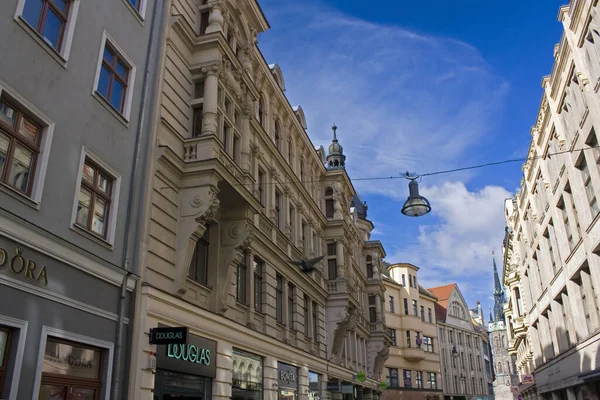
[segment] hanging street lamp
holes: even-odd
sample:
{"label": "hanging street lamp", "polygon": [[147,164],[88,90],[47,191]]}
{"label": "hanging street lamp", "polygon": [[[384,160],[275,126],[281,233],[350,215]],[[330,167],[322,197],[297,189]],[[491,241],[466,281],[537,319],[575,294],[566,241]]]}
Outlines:
{"label": "hanging street lamp", "polygon": [[412,217],[417,217],[425,215],[431,211],[431,206],[428,200],[424,197],[419,194],[418,185],[416,181],[419,177],[418,175],[414,176],[410,176],[407,171],[405,178],[410,180],[409,185],[409,196],[403,206],[401,210],[402,214]]}

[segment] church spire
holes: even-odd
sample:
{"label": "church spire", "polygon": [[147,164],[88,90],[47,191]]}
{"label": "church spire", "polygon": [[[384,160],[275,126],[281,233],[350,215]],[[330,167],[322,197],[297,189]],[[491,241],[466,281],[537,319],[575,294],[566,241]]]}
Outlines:
{"label": "church spire", "polygon": [[494,290],[494,310],[493,319],[489,320],[496,322],[504,321],[504,317],[505,319],[503,308],[505,301],[504,293],[500,281],[494,255],[494,252],[492,252],[493,260],[494,282],[495,287]]}

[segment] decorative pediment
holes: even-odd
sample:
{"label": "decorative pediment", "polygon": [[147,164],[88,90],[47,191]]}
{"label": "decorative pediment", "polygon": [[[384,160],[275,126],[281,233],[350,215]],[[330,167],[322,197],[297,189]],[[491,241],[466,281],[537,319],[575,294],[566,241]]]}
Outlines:
{"label": "decorative pediment", "polygon": [[196,244],[199,238],[203,235],[206,228],[206,223],[214,218],[219,208],[218,189],[214,186],[205,186],[204,187],[184,188],[180,192],[179,216],[177,221],[176,244],[176,259],[174,283],[174,292],[179,295],[183,295],[187,290],[185,284],[189,268]]}

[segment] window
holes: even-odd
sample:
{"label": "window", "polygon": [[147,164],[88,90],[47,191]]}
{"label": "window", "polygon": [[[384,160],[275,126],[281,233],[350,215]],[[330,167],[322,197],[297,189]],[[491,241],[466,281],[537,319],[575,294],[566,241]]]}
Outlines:
{"label": "window", "polygon": [[301,222],[301,232],[302,244],[304,252],[307,253],[308,251],[309,244],[307,241],[308,233],[308,227],[305,221],[303,219]]}
{"label": "window", "polygon": [[242,303],[247,304],[247,252],[245,249],[242,254],[242,260],[237,264],[236,279],[236,300]]}
{"label": "window", "polygon": [[209,242],[209,238],[210,226],[206,226],[206,229],[203,235],[197,242],[192,258],[189,271],[188,272],[188,277],[206,286],[207,282],[208,260],[210,243]]}
{"label": "window", "polygon": [[461,352],[460,355],[461,365],[460,363],[461,367],[461,368],[465,368],[465,363],[464,352]]}
{"label": "window", "polygon": [[136,10],[141,11],[142,4],[142,0],[128,0]]}
{"label": "window", "polygon": [[257,118],[260,125],[263,126],[264,116],[264,104],[262,97],[258,99],[258,113]]}
{"label": "window", "polygon": [[418,309],[417,300],[412,300],[413,312],[414,316],[418,316]]}
{"label": "window", "polygon": [[472,371],[474,369],[473,366],[473,361],[472,354],[469,354],[469,367]]}
{"label": "window", "polygon": [[110,41],[105,39],[103,44],[103,48],[96,87],[96,91],[113,107],[121,114],[128,118],[128,108],[126,111],[126,106],[132,96],[128,96],[128,88],[133,81],[131,63],[127,61],[117,49]]}
{"label": "window", "polygon": [[319,341],[318,328],[319,330],[318,319],[318,306],[317,302],[313,301],[312,304],[312,323],[313,333],[312,338],[315,343],[318,343]]}
{"label": "window", "polygon": [[389,374],[387,378],[387,383],[389,387],[399,387],[398,376],[398,369],[396,368],[388,368]]}
{"label": "window", "polygon": [[405,274],[402,274],[402,286],[404,286],[405,288],[406,284]]}
{"label": "window", "polygon": [[10,331],[4,328],[0,328],[0,393],[2,393],[4,380],[7,374],[8,353],[10,342]]}
{"label": "window", "polygon": [[421,320],[424,321],[425,321],[425,315],[424,306],[421,305],[420,308]]}
{"label": "window", "polygon": [[295,297],[295,288],[294,284],[288,283],[288,298],[287,313],[288,325],[290,329],[294,329],[294,325]]}
{"label": "window", "polygon": [[394,298],[393,296],[389,296],[389,308],[391,313],[393,313],[395,312],[394,307]]}
{"label": "window", "polygon": [[307,295],[305,294],[304,293],[303,300],[304,320],[304,334],[306,338],[308,338],[310,333],[310,328],[309,324],[310,316],[310,312],[309,307],[310,301]]}
{"label": "window", "polygon": [[416,371],[415,381],[417,389],[418,388],[423,388],[423,372],[421,371]]}
{"label": "window", "polygon": [[429,323],[433,323],[432,314],[432,309],[430,308],[428,308],[428,321]]}
{"label": "window", "polygon": [[408,299],[404,298],[403,300],[404,306],[404,313],[405,315],[409,315],[409,312]]}
{"label": "window", "polygon": [[281,220],[281,203],[282,197],[281,193],[277,190],[275,190],[275,223],[278,229],[282,227]]}
{"label": "window", "polygon": [[303,184],[304,180],[304,159],[301,159],[300,162],[300,180]]}
{"label": "window", "polygon": [[199,105],[193,109],[192,133],[192,137],[196,137],[200,136],[202,132],[203,114],[203,105]]}
{"label": "window", "polygon": [[410,370],[403,370],[404,376],[404,387],[406,388],[410,388],[412,387],[411,372]]}
{"label": "window", "polygon": [[[46,400],[60,398],[83,399],[97,399],[102,389],[103,365],[103,350],[53,337],[47,337],[46,341],[39,395],[39,399]],[[69,398],[64,394],[70,393]]]}
{"label": "window", "polygon": [[263,271],[264,265],[262,261],[258,258],[254,257],[253,263],[254,273],[254,307],[257,312],[262,312],[262,305],[263,283]]}
{"label": "window", "polygon": [[411,348],[411,335],[410,331],[406,331],[406,344],[408,348]]}
{"label": "window", "polygon": [[460,332],[458,332],[458,341],[459,345],[463,345],[463,340],[462,333]]}
{"label": "window", "polygon": [[274,143],[277,149],[280,150],[280,135],[279,122],[277,121],[275,121],[274,136]]}
{"label": "window", "polygon": [[264,188],[265,182],[265,172],[261,169],[259,167],[258,172],[258,177],[257,181],[258,189],[258,199],[260,203],[264,206],[265,204]]}
{"label": "window", "polygon": [[454,383],[455,393],[458,393],[459,389],[458,384],[458,380],[457,376],[454,376]]}
{"label": "window", "polygon": [[366,267],[367,277],[368,279],[372,279],[374,276],[373,265],[372,260],[373,262],[372,255],[371,257],[370,255],[366,257]]}
{"label": "window", "polygon": [[423,347],[425,352],[434,352],[434,344],[433,339],[432,337],[424,336],[423,339]]}
{"label": "window", "polygon": [[427,373],[428,377],[428,388],[433,389],[437,389],[437,377],[435,372],[429,372]]}
{"label": "window", "polygon": [[471,336],[467,334],[466,337],[466,342],[468,347],[472,347],[471,344]]}
{"label": "window", "polygon": [[391,336],[392,345],[394,346],[398,345],[397,344],[396,330],[391,328],[389,330],[390,338]]}
{"label": "window", "polygon": [[450,329],[449,333],[450,343],[454,344],[452,343],[454,343],[454,331],[451,331]]}
{"label": "window", "polygon": [[283,316],[283,287],[284,283],[283,280],[283,276],[277,274],[276,277],[276,319],[278,323],[282,324],[284,323]]}
{"label": "window", "polygon": [[373,323],[377,321],[376,308],[376,298],[374,294],[370,294],[369,296],[368,294],[369,315],[369,322]]}
{"label": "window", "polygon": [[[288,142],[288,161],[290,164],[291,165],[293,161],[293,142],[291,138],[290,138]],[[293,171],[293,166],[292,169]]]}
{"label": "window", "polygon": [[76,3],[69,0],[27,0],[20,3],[22,8],[21,12],[17,11],[21,18],[25,21],[39,34],[43,37],[44,41],[54,49],[61,53],[64,58],[67,58],[66,53],[66,46],[62,44],[68,42],[64,39],[71,33],[68,28],[72,26],[69,22],[69,17],[75,19],[74,13],[70,13],[72,8],[77,9]]}
{"label": "window", "polygon": [[40,153],[40,147],[42,139],[42,127],[30,118],[20,109],[0,98],[0,181],[14,189],[28,196],[31,195],[37,161]]}
{"label": "window", "polygon": [[296,236],[294,230],[295,230],[295,226],[294,222],[295,218],[295,209],[291,204],[289,207],[289,220],[290,232],[290,236],[291,240],[295,243],[295,238]]}
{"label": "window", "polygon": [[577,166],[577,167],[581,172],[582,177],[585,189],[592,215],[592,219],[597,215],[600,210],[596,197],[590,173],[585,158],[582,153],[580,161]]}
{"label": "window", "polygon": [[415,343],[416,341],[416,346],[417,348],[421,348],[422,342],[422,340],[420,336],[420,332],[416,332],[416,338]]}
{"label": "window", "polygon": [[330,186],[325,189],[325,198],[326,214],[326,218],[333,218],[334,216],[334,207],[333,190]]}
{"label": "window", "polygon": [[108,228],[111,209],[111,204],[114,190],[113,177],[106,172],[90,159],[86,157],[82,169],[75,220],[76,225],[104,239],[107,239]]}
{"label": "window", "polygon": [[413,285],[412,276],[413,275],[409,274],[409,285],[412,289]]}
{"label": "window", "polygon": [[328,276],[330,280],[337,279],[337,267],[336,244],[335,242],[333,243],[329,243],[327,244],[328,266]]}
{"label": "window", "polygon": [[477,370],[480,371],[481,371],[481,360],[480,355],[477,355]]}

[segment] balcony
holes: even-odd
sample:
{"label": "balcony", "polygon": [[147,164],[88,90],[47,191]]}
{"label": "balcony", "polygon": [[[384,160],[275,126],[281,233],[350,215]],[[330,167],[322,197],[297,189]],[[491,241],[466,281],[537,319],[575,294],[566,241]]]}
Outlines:
{"label": "balcony", "polygon": [[422,348],[414,347],[406,347],[402,349],[402,355],[406,359],[410,361],[419,361],[424,359],[425,357],[425,353],[423,349]]}

